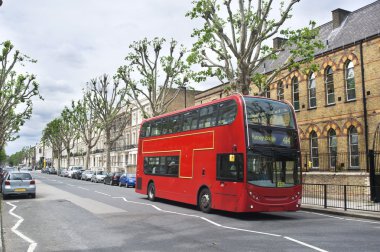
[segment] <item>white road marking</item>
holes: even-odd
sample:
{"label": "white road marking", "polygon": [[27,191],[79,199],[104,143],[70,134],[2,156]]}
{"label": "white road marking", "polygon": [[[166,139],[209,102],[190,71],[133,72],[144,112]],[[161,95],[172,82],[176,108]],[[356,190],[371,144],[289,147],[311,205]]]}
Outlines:
{"label": "white road marking", "polygon": [[90,190],[87,188],[82,187],[78,186],[77,188],[88,191]]}
{"label": "white road marking", "polygon": [[282,237],[284,238],[294,242],[304,246],[308,247],[317,251],[323,252],[327,252],[327,250],[324,250],[319,248],[303,242],[297,240],[286,236]]}
{"label": "white road marking", "polygon": [[111,195],[101,192],[97,191],[93,191],[96,193],[101,194],[107,196],[111,196]]}
{"label": "white road marking", "polygon": [[67,184],[68,186],[75,187],[76,185],[71,184]]}
{"label": "white road marking", "polygon": [[132,201],[128,200],[124,197],[111,197],[117,199],[122,199],[126,202],[130,203],[143,205],[150,206],[157,210],[162,212],[175,214],[185,216],[198,218],[203,220],[215,226],[227,229],[258,234],[281,238],[286,239],[293,242],[320,252],[328,252],[328,251],[306,243],[286,236],[275,234],[263,232],[252,230],[237,228],[226,226],[223,225],[210,220],[210,219],[196,215],[187,214],[164,210],[152,204],[139,202]]}
{"label": "white road marking", "polygon": [[363,220],[350,218],[338,217],[326,214],[313,212],[303,211],[301,212],[306,212],[310,214],[318,215],[330,218],[338,219],[343,220],[349,221],[353,221],[367,223],[376,224],[380,224],[380,222],[378,221]]}
{"label": "white road marking", "polygon": [[[10,214],[18,219],[17,223],[11,228],[12,232],[13,232],[21,238],[29,243],[30,243],[27,252],[33,252],[36,247],[37,247],[37,243],[16,229],[21,225],[21,224],[24,220],[22,217],[15,214],[13,212],[17,207],[17,206],[9,202],[5,202],[9,205],[13,207],[10,211],[9,209],[9,214]],[[12,202],[16,203],[19,201],[14,201]]]}

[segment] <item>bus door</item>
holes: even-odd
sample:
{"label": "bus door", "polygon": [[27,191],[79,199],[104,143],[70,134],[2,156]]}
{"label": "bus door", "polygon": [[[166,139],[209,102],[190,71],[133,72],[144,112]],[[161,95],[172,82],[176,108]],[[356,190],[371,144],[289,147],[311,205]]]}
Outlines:
{"label": "bus door", "polygon": [[224,154],[217,154],[217,165],[216,169],[217,179],[212,189],[213,193],[213,207],[220,209],[231,211],[236,211],[240,195],[243,189],[243,170],[244,172],[243,153],[228,153]]}

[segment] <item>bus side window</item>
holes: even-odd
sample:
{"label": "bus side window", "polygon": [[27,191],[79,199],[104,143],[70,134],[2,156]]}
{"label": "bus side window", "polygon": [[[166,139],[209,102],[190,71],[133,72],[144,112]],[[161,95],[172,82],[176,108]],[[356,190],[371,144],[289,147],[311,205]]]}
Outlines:
{"label": "bus side window", "polygon": [[160,119],[153,121],[151,125],[152,125],[151,128],[151,136],[156,136],[161,135],[162,126],[161,119]]}
{"label": "bus side window", "polygon": [[172,122],[172,126],[171,124],[172,129],[172,133],[180,132],[182,129],[182,114],[178,115],[177,115],[169,118],[169,120],[173,121]]}
{"label": "bus side window", "polygon": [[150,135],[150,129],[151,127],[149,122],[147,122],[143,124],[141,130],[140,137],[149,137]]}
{"label": "bus side window", "polygon": [[162,118],[162,130],[161,134],[168,134],[172,133],[172,127],[173,121],[169,119],[172,119],[170,118]]}
{"label": "bus side window", "polygon": [[229,100],[231,101],[222,102],[224,103],[219,104],[218,123],[218,125],[225,125],[230,123],[233,122],[236,116],[237,112],[237,106],[235,101],[233,100]]}
{"label": "bus side window", "polygon": [[176,176],[178,176],[179,164],[179,157],[177,156],[170,156],[172,157],[167,157],[166,161],[167,167],[167,175]]}
{"label": "bus side window", "polygon": [[243,154],[241,153],[229,153],[227,154],[218,154],[217,157],[217,179],[219,180],[230,181],[243,181]]}
{"label": "bus side window", "polygon": [[217,111],[218,105],[211,105],[213,106],[208,106],[200,109],[199,124],[199,128],[205,128],[209,127],[217,125],[216,124],[217,115]]}
{"label": "bus side window", "polygon": [[193,110],[188,112],[183,115],[183,128],[182,130],[184,131],[196,129],[198,128],[198,111],[200,110]]}
{"label": "bus side window", "polygon": [[179,156],[161,156],[157,157],[145,157],[144,160],[144,173],[146,174],[150,174],[166,176],[178,176],[179,166]]}

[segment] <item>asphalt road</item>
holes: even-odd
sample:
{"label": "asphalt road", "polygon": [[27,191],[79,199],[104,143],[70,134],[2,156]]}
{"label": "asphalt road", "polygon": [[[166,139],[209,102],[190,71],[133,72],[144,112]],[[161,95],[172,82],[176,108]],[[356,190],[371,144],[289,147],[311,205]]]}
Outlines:
{"label": "asphalt road", "polygon": [[161,200],[152,203],[142,195],[135,193],[133,188],[124,188],[58,177],[54,175],[36,173],[37,185],[37,199],[15,198],[3,201],[2,211],[5,252],[30,251],[345,251],[380,251],[380,222],[361,219],[346,218],[307,212],[244,214],[235,214],[217,211],[212,214],[204,214],[192,206]]}

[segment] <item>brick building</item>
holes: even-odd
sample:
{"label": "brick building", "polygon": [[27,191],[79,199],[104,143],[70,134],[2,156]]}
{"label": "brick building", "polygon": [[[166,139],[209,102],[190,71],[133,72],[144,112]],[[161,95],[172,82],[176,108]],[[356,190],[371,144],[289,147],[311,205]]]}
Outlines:
{"label": "brick building", "polygon": [[[349,173],[346,183],[367,184],[368,180],[355,178],[351,175],[368,178],[366,154],[379,138],[374,136],[380,120],[380,59],[380,1],[377,1],[352,12],[341,9],[332,10],[332,21],[319,26],[319,39],[325,43],[325,48],[317,52],[315,56],[315,63],[319,65],[319,71],[305,74],[299,71],[283,71],[270,86],[266,95],[273,99],[284,99],[290,101],[295,108],[299,129],[303,159],[303,170],[308,171],[314,171],[339,172],[341,176],[343,171]],[[196,95],[195,103],[199,104],[225,96],[222,84]],[[285,59],[288,51],[284,50],[278,60],[264,62],[260,72],[269,73],[281,64],[280,59]],[[274,41],[274,47],[283,39],[277,37]],[[250,91],[255,95],[255,87]]]}

